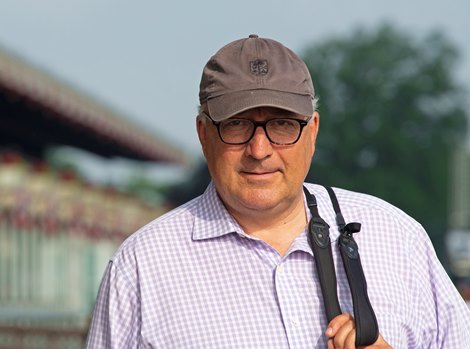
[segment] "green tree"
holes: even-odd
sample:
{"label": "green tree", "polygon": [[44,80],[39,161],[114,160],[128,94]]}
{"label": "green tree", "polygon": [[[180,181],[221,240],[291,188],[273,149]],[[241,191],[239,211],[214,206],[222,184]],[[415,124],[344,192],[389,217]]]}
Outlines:
{"label": "green tree", "polygon": [[308,180],[315,182],[373,194],[398,206],[422,223],[432,239],[439,256],[444,263],[444,236],[447,226],[450,162],[453,148],[463,140],[466,134],[467,122],[463,99],[463,89],[455,82],[454,69],[458,57],[457,51],[442,34],[434,33],[424,38],[414,38],[399,31],[388,24],[374,30],[357,30],[347,37],[330,40],[308,47],[305,51],[304,58],[311,72],[317,94],[320,99],[320,131],[315,154]]}

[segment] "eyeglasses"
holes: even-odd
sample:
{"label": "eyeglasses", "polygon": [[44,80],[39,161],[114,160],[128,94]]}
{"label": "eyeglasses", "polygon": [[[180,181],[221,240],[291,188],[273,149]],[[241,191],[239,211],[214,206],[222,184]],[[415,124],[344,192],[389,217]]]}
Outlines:
{"label": "eyeglasses", "polygon": [[257,127],[262,127],[269,141],[274,144],[279,145],[291,145],[296,143],[299,139],[303,129],[309,122],[311,117],[306,120],[301,120],[293,118],[276,118],[263,121],[254,121],[249,119],[235,118],[231,118],[218,122],[213,120],[209,115],[202,111],[201,114],[210,119],[217,128],[220,139],[226,144],[235,145],[247,144],[253,137]]}

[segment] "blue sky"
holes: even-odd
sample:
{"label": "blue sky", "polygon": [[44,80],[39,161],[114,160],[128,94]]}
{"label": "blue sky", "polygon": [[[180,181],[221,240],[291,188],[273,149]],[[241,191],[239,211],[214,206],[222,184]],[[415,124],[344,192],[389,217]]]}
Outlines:
{"label": "blue sky", "polygon": [[110,106],[160,136],[174,143],[196,159],[200,154],[194,123],[198,99],[198,86],[203,65],[214,52],[228,42],[254,33],[280,41],[299,53],[309,44],[335,36],[346,34],[358,26],[375,27],[383,21],[387,21],[416,36],[422,36],[435,29],[442,30],[461,51],[462,57],[457,73],[460,81],[470,86],[470,0],[456,0],[447,2],[432,0],[396,0],[392,2],[369,0],[351,2],[345,1],[285,0],[240,0],[227,2],[211,0],[188,1],[104,0],[0,0],[0,45]]}

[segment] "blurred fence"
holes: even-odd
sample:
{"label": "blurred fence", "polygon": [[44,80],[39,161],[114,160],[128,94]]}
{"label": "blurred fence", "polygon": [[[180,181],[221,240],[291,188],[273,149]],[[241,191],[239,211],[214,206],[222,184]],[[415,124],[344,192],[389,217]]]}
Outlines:
{"label": "blurred fence", "polygon": [[113,253],[126,236],[165,211],[161,206],[151,205],[131,196],[110,189],[90,185],[70,174],[54,172],[42,165],[32,165],[15,156],[10,155],[1,157],[0,166],[0,348],[69,348],[82,347],[88,323],[104,268]]}

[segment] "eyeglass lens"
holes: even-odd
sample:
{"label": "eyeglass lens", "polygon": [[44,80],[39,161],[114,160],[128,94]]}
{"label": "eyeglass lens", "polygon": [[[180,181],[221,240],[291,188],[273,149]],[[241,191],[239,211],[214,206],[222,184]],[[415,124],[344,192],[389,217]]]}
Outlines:
{"label": "eyeglass lens", "polygon": [[232,144],[241,144],[249,142],[255,133],[255,128],[259,126],[263,128],[269,140],[274,143],[279,144],[291,144],[297,141],[304,125],[305,121],[296,119],[279,118],[277,119],[271,119],[264,122],[257,122],[247,119],[229,119],[219,123],[219,130],[220,136],[224,142]]}

